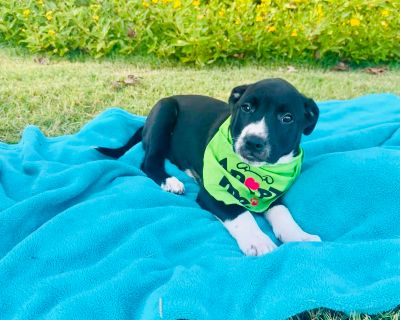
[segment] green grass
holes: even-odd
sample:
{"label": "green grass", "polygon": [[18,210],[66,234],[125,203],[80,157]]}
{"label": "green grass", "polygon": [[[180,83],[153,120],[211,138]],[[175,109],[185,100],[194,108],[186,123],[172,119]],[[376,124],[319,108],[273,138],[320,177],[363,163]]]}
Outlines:
{"label": "green grass", "polygon": [[[76,132],[83,124],[100,112],[110,106],[118,106],[137,114],[145,115],[159,98],[175,94],[203,94],[226,100],[232,88],[237,85],[269,77],[283,77],[292,83],[302,92],[318,101],[330,99],[346,99],[369,93],[386,92],[400,93],[400,69],[396,67],[389,70],[383,75],[369,75],[360,70],[352,72],[339,73],[316,68],[306,68],[296,67],[298,72],[288,73],[285,67],[266,67],[253,65],[216,67],[204,69],[179,67],[169,63],[161,64],[154,60],[142,59],[111,59],[98,61],[81,59],[74,62],[59,59],[51,60],[46,64],[35,63],[35,56],[16,53],[9,49],[0,49],[0,140],[8,142],[17,142],[21,132],[26,125],[31,124],[37,125],[47,134],[51,136]],[[137,84],[116,89],[112,86],[114,82],[125,78],[129,75],[134,75],[140,78]]]}
{"label": "green grass", "polygon": [[[137,114],[146,115],[157,100],[162,97],[175,94],[203,94],[226,100],[232,88],[237,85],[269,77],[282,77],[294,84],[301,92],[319,101],[330,99],[346,99],[370,93],[390,92],[400,94],[400,69],[396,67],[390,69],[383,75],[370,75],[360,70],[342,73],[315,68],[305,68],[297,67],[297,72],[289,73],[286,67],[266,67],[254,65],[215,67],[205,69],[185,68],[144,58],[120,59],[111,59],[99,61],[80,59],[74,62],[59,59],[51,60],[46,64],[41,64],[35,61],[37,57],[2,48],[0,54],[0,140],[8,142],[17,142],[24,127],[29,124],[37,125],[47,134],[51,136],[74,133],[85,123],[107,107],[118,106]],[[322,309],[312,311],[294,319],[310,319],[333,320],[399,319],[400,311],[393,311],[378,316],[356,315],[348,316]],[[119,88],[113,86],[113,82],[125,79],[129,75],[134,75],[140,79],[136,84]]]}
{"label": "green grass", "polygon": [[398,309],[388,312],[386,312],[372,316],[360,314],[355,314],[347,315],[343,313],[325,309],[321,308],[307,312],[301,314],[293,317],[289,320],[399,320],[400,316],[400,312]]}

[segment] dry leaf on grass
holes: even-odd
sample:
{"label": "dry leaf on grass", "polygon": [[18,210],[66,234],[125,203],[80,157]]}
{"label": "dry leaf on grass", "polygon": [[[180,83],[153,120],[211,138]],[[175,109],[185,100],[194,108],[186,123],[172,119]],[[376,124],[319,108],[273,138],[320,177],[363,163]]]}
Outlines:
{"label": "dry leaf on grass", "polygon": [[140,78],[134,75],[129,75],[124,78],[125,79],[114,81],[112,84],[112,88],[116,90],[119,90],[127,86],[133,86],[139,83],[140,79]]}
{"label": "dry leaf on grass", "polygon": [[232,57],[239,59],[244,59],[245,57],[244,53],[236,53],[232,55],[234,56]]}
{"label": "dry leaf on grass", "polygon": [[47,65],[49,64],[49,60],[47,58],[43,57],[36,57],[38,58],[34,58],[34,62],[35,62],[42,65]]}
{"label": "dry leaf on grass", "polygon": [[330,69],[333,71],[348,71],[350,69],[349,65],[344,62],[340,62],[334,67]]}
{"label": "dry leaf on grass", "polygon": [[371,67],[364,69],[365,72],[371,74],[375,75],[382,74],[388,70],[384,67]]}
{"label": "dry leaf on grass", "polygon": [[139,82],[139,78],[134,75],[129,75],[122,81],[127,85],[134,85]]}
{"label": "dry leaf on grass", "polygon": [[127,35],[129,38],[135,38],[137,34],[135,30],[131,28],[128,28]]}
{"label": "dry leaf on grass", "polygon": [[288,73],[292,73],[297,72],[297,69],[296,68],[292,66],[288,66],[286,70]]}

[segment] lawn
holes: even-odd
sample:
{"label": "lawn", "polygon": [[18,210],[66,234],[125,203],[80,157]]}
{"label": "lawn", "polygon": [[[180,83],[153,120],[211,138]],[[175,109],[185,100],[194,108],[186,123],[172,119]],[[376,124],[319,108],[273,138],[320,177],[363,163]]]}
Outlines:
{"label": "lawn", "polygon": [[[295,66],[294,68],[256,65],[213,67],[200,69],[178,66],[168,63],[141,58],[94,60],[80,59],[76,61],[43,58],[39,56],[28,55],[8,49],[0,49],[0,141],[12,143],[17,142],[24,127],[29,124],[38,125],[48,136],[54,136],[74,133],[85,123],[103,110],[111,106],[117,106],[137,114],[146,115],[159,98],[175,94],[203,94],[226,100],[232,88],[237,85],[271,77],[281,77],[286,79],[297,87],[302,93],[319,101],[334,99],[347,99],[365,94],[388,92],[400,94],[400,68],[392,68],[379,75],[368,74],[362,69],[344,72],[332,71],[314,67],[307,68]],[[323,310],[316,310],[297,319],[349,319],[347,316]],[[352,315],[350,319],[398,319],[400,311],[392,312],[374,317],[363,315]]]}
{"label": "lawn", "polygon": [[47,134],[51,136],[76,132],[83,124],[100,112],[110,106],[117,106],[137,114],[146,115],[159,98],[176,94],[203,94],[226,100],[234,86],[270,77],[281,77],[286,79],[297,87],[301,92],[317,101],[332,99],[346,99],[370,93],[390,92],[400,94],[400,69],[397,67],[379,75],[368,74],[361,70],[346,72],[331,71],[312,67],[307,68],[295,66],[295,72],[288,67],[273,67],[252,65],[240,66],[210,67],[201,69],[191,68],[139,58],[77,61],[73,62],[57,59],[44,59],[39,56],[26,55],[7,49],[0,49],[0,140],[8,142],[17,142],[24,127],[29,124],[37,125]]}

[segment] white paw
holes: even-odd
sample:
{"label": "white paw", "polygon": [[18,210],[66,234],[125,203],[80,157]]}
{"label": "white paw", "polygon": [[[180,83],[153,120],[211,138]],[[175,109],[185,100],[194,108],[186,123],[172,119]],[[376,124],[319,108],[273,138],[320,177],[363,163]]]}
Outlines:
{"label": "white paw", "polygon": [[245,238],[237,239],[239,247],[243,253],[247,256],[261,256],[271,252],[278,247],[275,244],[268,236],[263,233],[259,233]]}
{"label": "white paw", "polygon": [[164,183],[161,184],[161,188],[165,191],[177,194],[183,194],[185,191],[184,184],[175,177],[170,177],[166,179]]}
{"label": "white paw", "polygon": [[284,243],[289,242],[320,242],[321,240],[319,236],[307,233],[301,229],[299,225],[295,222],[288,209],[283,205],[277,205],[268,210],[266,217],[272,227],[274,233],[277,238]]}
{"label": "white paw", "polygon": [[259,256],[264,255],[272,251],[277,247],[273,241],[259,228],[253,216],[250,212],[244,212],[232,220],[227,220],[223,222],[224,225],[232,236],[236,239],[239,247],[244,254],[248,256]]}
{"label": "white paw", "polygon": [[303,232],[305,233],[303,234],[300,241],[309,242],[319,242],[323,241],[321,239],[318,235],[314,235],[307,233]]}
{"label": "white paw", "polygon": [[321,238],[318,236],[307,233],[300,229],[301,230],[277,230],[273,229],[274,233],[278,239],[284,243],[289,242],[321,242]]}

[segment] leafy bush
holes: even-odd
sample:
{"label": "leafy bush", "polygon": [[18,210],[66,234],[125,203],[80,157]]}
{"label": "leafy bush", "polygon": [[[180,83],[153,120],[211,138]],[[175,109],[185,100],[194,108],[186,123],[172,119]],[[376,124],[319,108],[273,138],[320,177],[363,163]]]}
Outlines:
{"label": "leafy bush", "polygon": [[116,53],[124,55],[152,53],[160,57],[172,57],[186,63],[204,64],[229,59],[257,58],[262,61],[272,60],[276,58],[290,60],[322,59],[332,57],[358,62],[367,61],[380,62],[397,61],[400,57],[400,1],[374,0],[209,0],[75,0],[58,1],[37,0],[0,0],[0,42],[26,47],[33,52],[48,52],[62,56],[70,52],[81,51],[95,57]]}

